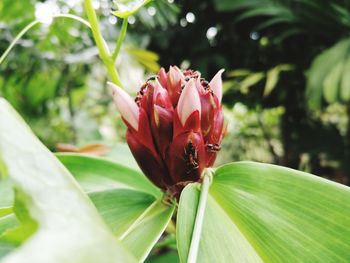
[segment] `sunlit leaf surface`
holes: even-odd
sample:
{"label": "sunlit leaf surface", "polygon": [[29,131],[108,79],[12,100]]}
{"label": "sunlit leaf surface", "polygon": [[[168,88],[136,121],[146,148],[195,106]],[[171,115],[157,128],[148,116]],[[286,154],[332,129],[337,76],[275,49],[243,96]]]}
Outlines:
{"label": "sunlit leaf surface", "polygon": [[[290,169],[272,165],[249,162],[227,164],[217,169],[210,190],[205,215],[197,262],[350,262],[350,191],[348,187],[308,174]],[[179,254],[182,262],[186,263],[199,196],[198,184],[190,184],[184,191],[179,204],[177,235]]]}
{"label": "sunlit leaf surface", "polygon": [[143,261],[164,231],[174,211],[174,206],[163,204],[161,191],[157,188],[143,175],[137,171],[107,160],[74,154],[57,155],[61,161],[71,172],[89,196],[106,222],[111,228],[114,234],[130,249],[137,259]]}
{"label": "sunlit leaf surface", "polygon": [[[42,144],[33,134],[28,127],[20,117],[5,100],[0,99],[0,150],[2,158],[7,168],[8,174],[16,189],[28,197],[24,203],[33,219],[38,223],[39,229],[28,240],[17,249],[5,256],[1,262],[6,263],[11,262],[28,263],[49,262],[56,263],[68,262],[77,263],[82,262],[86,263],[103,262],[134,262],[133,258],[117,240],[108,229],[92,203],[82,191],[67,170]],[[0,253],[6,252],[6,247],[0,247]]]}

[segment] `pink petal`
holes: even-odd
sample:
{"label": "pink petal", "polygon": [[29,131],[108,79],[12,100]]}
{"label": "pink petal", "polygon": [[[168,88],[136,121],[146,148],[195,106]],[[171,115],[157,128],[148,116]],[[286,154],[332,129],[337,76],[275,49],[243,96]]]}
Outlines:
{"label": "pink petal", "polygon": [[153,103],[157,105],[161,106],[165,108],[172,108],[171,100],[169,96],[168,92],[161,84],[157,79],[154,85],[153,102]]}
{"label": "pink petal", "polygon": [[171,85],[175,85],[181,82],[184,80],[184,76],[180,69],[178,67],[174,66],[170,66],[169,73],[169,78]]}
{"label": "pink petal", "polygon": [[218,99],[220,103],[222,99],[222,76],[221,78],[223,71],[224,73],[224,69],[220,69],[212,79],[209,84],[213,92],[216,96]]}
{"label": "pink petal", "polygon": [[192,80],[188,81],[183,90],[180,96],[179,101],[177,107],[177,111],[181,121],[182,125],[185,125],[186,121],[191,114],[196,111],[201,112],[201,104],[199,95],[198,91],[196,87],[195,80],[191,79]]}
{"label": "pink petal", "polygon": [[121,115],[136,131],[138,130],[139,114],[139,109],[137,105],[134,100],[130,97],[130,95],[121,88],[111,82],[107,82],[108,86],[112,89],[112,93],[113,99],[118,111],[119,111]]}

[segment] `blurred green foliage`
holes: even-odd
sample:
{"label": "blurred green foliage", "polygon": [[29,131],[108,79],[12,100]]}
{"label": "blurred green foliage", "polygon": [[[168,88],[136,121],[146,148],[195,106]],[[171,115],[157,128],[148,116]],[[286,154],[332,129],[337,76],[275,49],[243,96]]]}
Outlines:
{"label": "blurred green foliage", "polygon": [[[0,3],[0,53],[4,52],[7,47],[23,27],[35,19],[44,22],[29,31],[18,43],[0,67],[0,96],[6,97],[26,119],[30,123],[36,133],[51,149],[55,149],[56,143],[63,142],[77,144],[84,144],[102,140],[108,141],[115,140],[116,130],[120,122],[119,118],[113,109],[108,90],[104,87],[107,79],[104,67],[100,61],[89,29],[84,25],[71,19],[56,19],[52,21],[45,14],[69,13],[84,17],[82,1],[36,1],[32,0],[16,1],[5,0]],[[130,92],[136,92],[139,83],[145,79],[146,75],[155,73],[159,70],[158,57],[156,53],[146,50],[148,39],[146,35],[135,33],[131,29],[117,63],[123,82]],[[109,0],[94,2],[100,16],[102,31],[109,45],[113,45],[119,33],[121,21],[117,20],[110,12],[113,5]],[[142,27],[149,30],[155,27],[165,27],[176,20],[177,9],[172,6],[166,1],[160,1],[153,4],[154,8],[162,8],[163,12],[158,12],[154,17],[142,15]],[[117,133],[123,135],[123,131]]]}

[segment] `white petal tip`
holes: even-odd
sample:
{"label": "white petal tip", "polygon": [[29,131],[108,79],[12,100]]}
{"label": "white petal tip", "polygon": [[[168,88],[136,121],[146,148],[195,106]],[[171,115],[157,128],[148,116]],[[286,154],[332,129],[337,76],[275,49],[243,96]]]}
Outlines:
{"label": "white petal tip", "polygon": [[201,104],[199,95],[198,91],[196,87],[195,80],[191,79],[192,80],[188,81],[183,90],[180,96],[179,101],[177,107],[177,112],[180,118],[182,125],[186,125],[185,124],[188,118],[193,112],[198,111],[201,113]]}
{"label": "white petal tip", "polygon": [[119,87],[113,83],[111,82],[107,82],[107,84],[111,89],[111,91],[113,98],[115,104],[122,117],[136,130],[138,130],[139,113],[139,109],[137,105],[133,99],[131,98],[129,94]]}
{"label": "white petal tip", "polygon": [[222,99],[222,73],[226,70],[224,69],[220,69],[212,79],[209,84],[211,88],[218,99],[220,103]]}

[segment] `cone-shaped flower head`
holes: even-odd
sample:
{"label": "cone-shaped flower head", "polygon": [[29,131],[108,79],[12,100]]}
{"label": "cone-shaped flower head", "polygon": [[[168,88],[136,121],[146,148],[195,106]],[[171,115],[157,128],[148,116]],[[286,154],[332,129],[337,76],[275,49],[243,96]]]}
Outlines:
{"label": "cone-shaped flower head", "polygon": [[190,70],[182,71],[176,67],[171,67],[167,73],[162,67],[157,76],[151,78],[142,85],[134,100],[124,91],[113,84],[109,83],[112,88],[114,101],[124,121],[128,127],[126,138],[131,151],[142,170],[149,179],[165,191],[178,196],[185,185],[191,182],[197,182],[201,180],[201,174],[204,168],[212,166],[214,162],[224,134],[224,121],[221,103],[222,95],[222,82],[221,77],[223,70],[219,71],[210,82],[202,78],[199,72]]}

